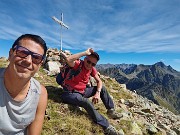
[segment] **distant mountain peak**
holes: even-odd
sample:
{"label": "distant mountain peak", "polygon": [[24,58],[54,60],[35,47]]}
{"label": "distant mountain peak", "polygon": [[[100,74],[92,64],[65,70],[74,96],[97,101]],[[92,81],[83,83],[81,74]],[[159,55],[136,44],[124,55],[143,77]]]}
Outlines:
{"label": "distant mountain peak", "polygon": [[161,61],[154,64],[154,65],[162,67],[166,67],[166,65]]}
{"label": "distant mountain peak", "polygon": [[[166,66],[163,62],[160,61],[152,65],[146,65],[142,64],[138,65],[132,64],[115,64],[113,68],[111,65],[108,69],[106,65],[105,68],[99,68],[97,67],[99,72],[102,74],[109,76],[116,79],[120,84],[126,84],[127,88],[131,90],[136,90],[138,94],[140,94],[145,97],[155,102],[156,103],[160,104],[161,102],[162,101],[158,99],[162,99],[169,103],[169,107],[172,111],[176,112],[177,110],[180,114],[180,97],[179,99],[180,91],[180,72],[177,71],[173,69],[170,65]],[[154,96],[152,93],[154,90],[157,96]]]}

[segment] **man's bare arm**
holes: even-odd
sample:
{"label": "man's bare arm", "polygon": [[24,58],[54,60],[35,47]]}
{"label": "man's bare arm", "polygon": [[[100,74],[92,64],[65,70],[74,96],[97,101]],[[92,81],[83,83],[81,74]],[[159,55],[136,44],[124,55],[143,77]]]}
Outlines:
{"label": "man's bare arm", "polygon": [[41,93],[37,109],[35,118],[33,122],[28,126],[28,135],[40,135],[41,133],[42,128],[44,120],[45,112],[47,104],[47,99],[48,101],[47,94],[48,96],[47,91],[45,87],[41,85]]}
{"label": "man's bare arm", "polygon": [[78,53],[71,55],[69,57],[68,56],[66,60],[68,61],[66,61],[70,67],[74,67],[75,63],[75,60],[79,59],[80,57],[90,55],[93,51],[93,49],[92,48],[88,48],[86,51]]}

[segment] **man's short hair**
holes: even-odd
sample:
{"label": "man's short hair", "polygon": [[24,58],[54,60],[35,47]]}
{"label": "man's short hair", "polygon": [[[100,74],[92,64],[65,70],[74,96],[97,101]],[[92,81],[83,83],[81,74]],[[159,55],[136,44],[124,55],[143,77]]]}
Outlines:
{"label": "man's short hair", "polygon": [[46,56],[47,48],[46,43],[40,36],[31,34],[26,34],[22,35],[18,38],[16,39],[12,46],[12,50],[16,45],[20,45],[20,41],[23,39],[29,39],[41,45],[42,48],[43,46],[44,51],[44,55],[42,56]]}
{"label": "man's short hair", "polygon": [[88,56],[91,56],[97,59],[98,62],[100,59],[99,55],[97,54],[99,53],[93,52]]}

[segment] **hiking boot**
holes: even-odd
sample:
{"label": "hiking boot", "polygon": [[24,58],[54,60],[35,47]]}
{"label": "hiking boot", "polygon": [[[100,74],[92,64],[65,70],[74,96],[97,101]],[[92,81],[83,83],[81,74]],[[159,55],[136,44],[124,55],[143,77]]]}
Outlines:
{"label": "hiking boot", "polygon": [[104,134],[107,135],[122,135],[120,132],[115,129],[116,128],[111,125],[109,125],[109,127],[104,130]]}
{"label": "hiking boot", "polygon": [[109,109],[108,111],[107,109],[107,114],[110,118],[114,119],[118,119],[123,117],[123,115],[122,114],[117,112],[113,109]]}

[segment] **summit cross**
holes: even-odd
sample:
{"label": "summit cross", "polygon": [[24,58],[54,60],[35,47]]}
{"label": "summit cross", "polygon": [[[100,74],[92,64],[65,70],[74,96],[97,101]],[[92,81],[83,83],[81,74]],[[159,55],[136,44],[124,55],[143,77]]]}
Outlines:
{"label": "summit cross", "polygon": [[52,18],[53,20],[57,22],[57,23],[61,25],[60,38],[60,46],[61,44],[60,48],[61,52],[62,50],[62,27],[64,27],[68,29],[70,28],[63,22],[63,13],[61,13],[61,20],[57,19],[54,15]]}

